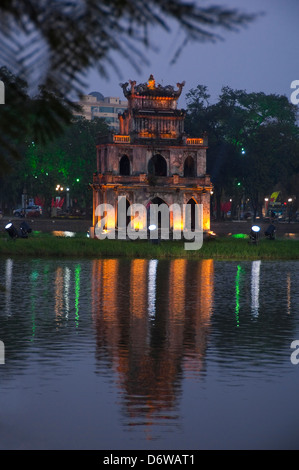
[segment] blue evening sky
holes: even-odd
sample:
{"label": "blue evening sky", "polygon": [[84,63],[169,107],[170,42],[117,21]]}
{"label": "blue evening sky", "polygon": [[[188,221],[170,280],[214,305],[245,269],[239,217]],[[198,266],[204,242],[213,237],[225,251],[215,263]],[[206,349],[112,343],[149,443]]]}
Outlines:
{"label": "blue evening sky", "polygon": [[174,65],[169,64],[173,54],[183,40],[183,33],[175,26],[170,34],[157,29],[152,32],[152,42],[159,50],[155,52],[144,51],[151,64],[142,67],[142,73],[138,74],[133,67],[120,57],[116,56],[122,75],[120,76],[112,69],[108,69],[110,73],[109,79],[102,78],[95,70],[89,74],[85,92],[99,91],[105,96],[117,96],[124,99],[119,83],[134,79],[139,83],[146,82],[150,74],[154,75],[156,82],[166,85],[174,85],[178,82],[187,82],[179,104],[181,108],[185,106],[185,93],[199,84],[207,85],[211,96],[211,102],[217,101],[218,96],[223,86],[229,86],[234,89],[241,89],[250,92],[260,92],[282,94],[290,97],[291,93],[290,85],[293,80],[299,80],[298,54],[299,38],[299,0],[240,0],[213,0],[213,2],[206,0],[207,4],[222,4],[229,7],[234,7],[246,12],[264,12],[265,14],[247,27],[237,32],[216,31],[220,33],[224,40],[213,44],[209,43],[191,43],[185,47],[182,54]]}

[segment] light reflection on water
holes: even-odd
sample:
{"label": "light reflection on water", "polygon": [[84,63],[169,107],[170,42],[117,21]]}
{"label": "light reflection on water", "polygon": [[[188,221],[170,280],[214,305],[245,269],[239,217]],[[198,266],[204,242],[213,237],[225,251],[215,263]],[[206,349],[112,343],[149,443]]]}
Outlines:
{"label": "light reflection on water", "polygon": [[298,262],[216,262],[212,260],[192,261],[177,259],[172,261],[111,259],[74,261],[0,259],[3,290],[0,294],[0,338],[5,344],[5,365],[0,366],[1,389],[0,394],[0,448],[34,448],[163,449],[297,447],[299,432],[296,422],[299,409],[296,394],[299,370],[290,363],[290,343],[299,337]]}

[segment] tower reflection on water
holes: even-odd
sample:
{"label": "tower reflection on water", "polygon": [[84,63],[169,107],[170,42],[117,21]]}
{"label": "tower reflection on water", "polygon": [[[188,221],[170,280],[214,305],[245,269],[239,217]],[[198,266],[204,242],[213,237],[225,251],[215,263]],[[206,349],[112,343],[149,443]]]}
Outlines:
{"label": "tower reflection on water", "polygon": [[93,261],[92,280],[92,316],[96,331],[97,357],[99,361],[104,360],[109,362],[118,375],[118,384],[124,396],[128,415],[136,417],[149,423],[152,417],[172,409],[178,397],[180,388],[180,377],[184,374],[200,373],[203,365],[213,304],[214,276],[214,265],[212,260],[205,260],[195,263],[181,259],[166,262],[162,261],[137,259],[130,261],[112,259]]}

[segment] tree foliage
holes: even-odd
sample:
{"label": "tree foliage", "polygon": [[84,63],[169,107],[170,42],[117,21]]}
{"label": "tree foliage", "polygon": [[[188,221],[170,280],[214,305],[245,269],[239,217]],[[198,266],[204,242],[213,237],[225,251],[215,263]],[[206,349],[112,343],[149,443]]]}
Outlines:
{"label": "tree foliage", "polygon": [[299,131],[296,120],[297,109],[285,96],[273,94],[257,93],[248,93],[243,90],[234,90],[229,87],[224,87],[216,104],[210,105],[207,87],[200,85],[195,89],[191,90],[187,95],[188,112],[186,122],[186,130],[193,136],[199,135],[204,131],[208,132],[209,139],[208,162],[208,171],[211,175],[215,188],[218,210],[222,195],[231,196],[234,201],[250,199],[251,207],[255,214],[259,211],[265,195],[269,195],[275,187],[280,186],[290,194],[294,194],[294,183],[289,182],[297,179],[293,176],[299,173],[298,159],[299,145]]}
{"label": "tree foliage", "polygon": [[[65,102],[63,98],[47,90],[40,88],[39,93],[32,98],[29,95],[27,82],[19,77],[11,73],[5,66],[0,69],[0,78],[5,84],[5,104],[0,106],[0,125],[1,129],[0,138],[0,176],[11,170],[24,153],[24,143],[29,133],[32,137],[33,141],[43,144],[59,135],[63,133],[66,125],[70,123],[72,119],[72,114],[69,107]],[[73,109],[77,108],[74,104]]]}
{"label": "tree foliage", "polygon": [[[44,204],[45,209],[50,207],[52,199],[59,195],[66,198],[66,188],[69,188],[70,197],[82,207],[90,206],[92,200],[91,191],[88,187],[92,179],[93,172],[96,171],[96,149],[95,144],[98,134],[107,134],[108,126],[101,118],[90,121],[83,119],[76,119],[70,124],[65,126],[63,133],[45,143],[37,143],[32,139],[32,135],[29,131],[23,146],[23,158],[16,162],[11,172],[0,180],[0,201],[2,198],[2,205],[10,211],[13,206],[20,205],[22,193],[26,193],[28,197],[33,198],[38,197]],[[61,193],[56,192],[56,188],[58,184],[65,189]]]}

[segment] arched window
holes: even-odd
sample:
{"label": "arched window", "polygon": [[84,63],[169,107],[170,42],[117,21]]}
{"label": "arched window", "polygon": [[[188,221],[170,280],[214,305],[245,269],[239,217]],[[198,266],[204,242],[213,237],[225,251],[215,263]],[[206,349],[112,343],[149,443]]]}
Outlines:
{"label": "arched window", "polygon": [[195,163],[193,157],[190,156],[190,155],[185,159],[184,166],[184,177],[195,177]]}
{"label": "arched window", "polygon": [[119,165],[119,174],[125,176],[130,175],[130,161],[127,155],[123,155],[120,160]]}
{"label": "arched window", "polygon": [[150,175],[159,176],[167,176],[167,164],[165,158],[160,155],[161,154],[156,154],[149,160],[148,167],[148,172]]}

